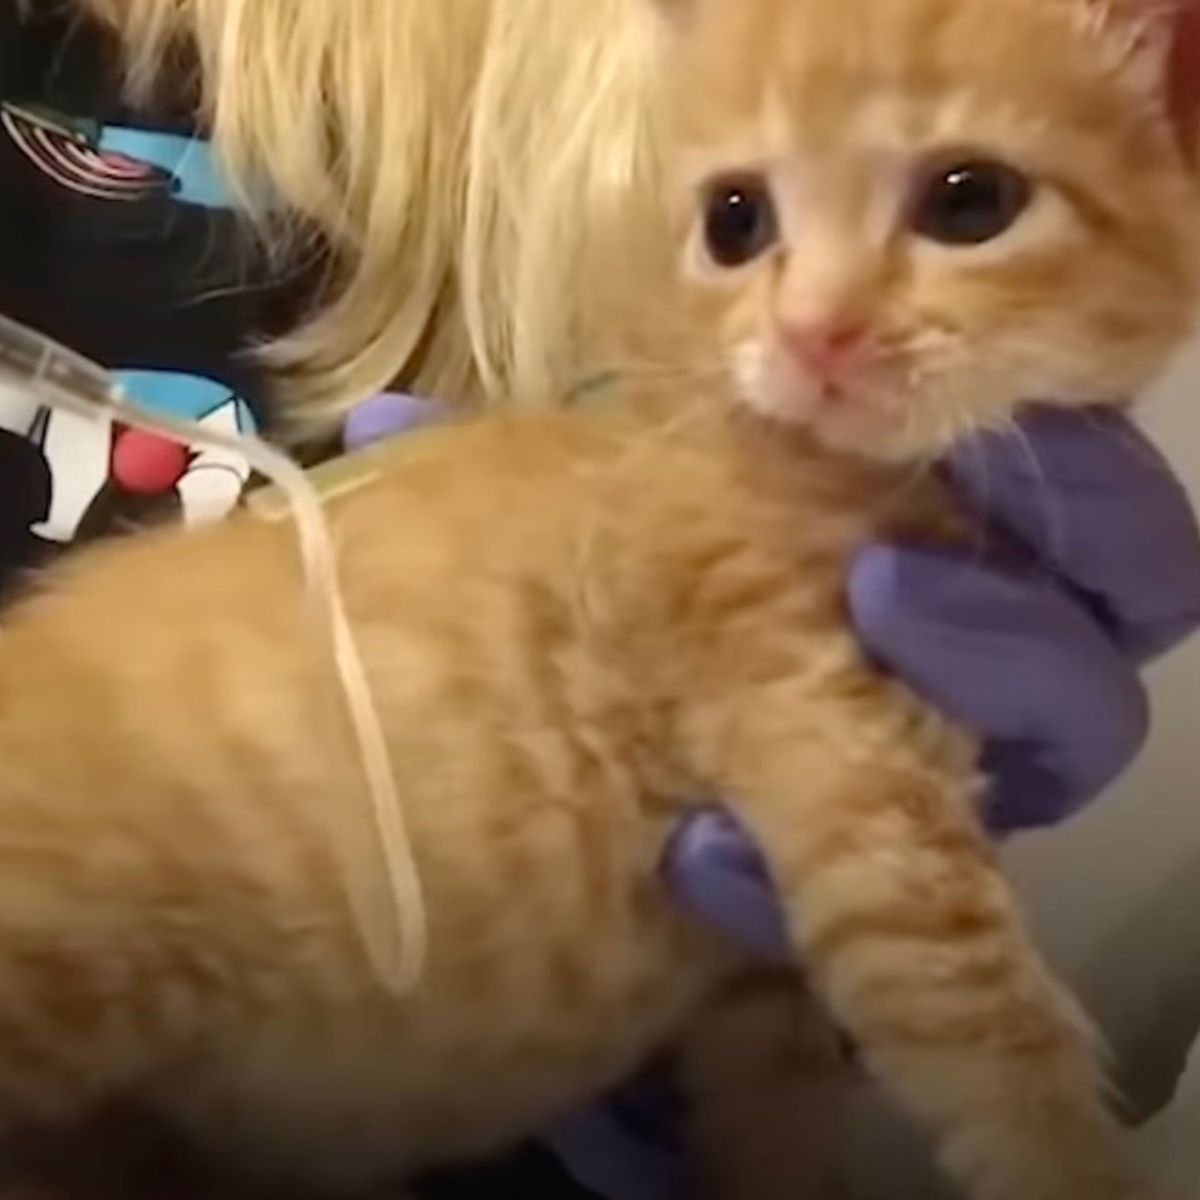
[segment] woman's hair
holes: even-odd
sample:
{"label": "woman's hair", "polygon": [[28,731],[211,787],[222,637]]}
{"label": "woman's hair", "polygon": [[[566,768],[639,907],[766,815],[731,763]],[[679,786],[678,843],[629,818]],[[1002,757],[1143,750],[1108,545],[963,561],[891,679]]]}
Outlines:
{"label": "woman's hair", "polygon": [[588,261],[600,253],[616,221],[650,230],[657,221],[655,18],[646,0],[78,0],[117,32],[125,49],[127,87],[133,101],[147,101],[173,64],[199,64],[200,119],[208,127],[241,206],[281,254],[311,250],[314,231],[329,253],[329,299],[297,329],[265,350],[280,375],[288,416],[299,433],[311,433],[359,400],[394,383],[451,401],[556,398],[570,386],[591,356],[588,332],[605,300],[589,283]]}

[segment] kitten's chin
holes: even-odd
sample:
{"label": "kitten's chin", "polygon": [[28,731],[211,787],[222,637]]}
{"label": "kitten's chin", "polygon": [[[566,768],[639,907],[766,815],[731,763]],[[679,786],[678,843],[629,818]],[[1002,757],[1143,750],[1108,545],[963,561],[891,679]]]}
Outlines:
{"label": "kitten's chin", "polygon": [[935,444],[929,430],[920,429],[898,389],[836,388],[824,387],[814,382],[774,386],[743,387],[740,392],[741,402],[754,413],[781,423],[805,429],[822,445],[836,453],[853,455],[883,462],[899,462],[932,456],[946,447]]}

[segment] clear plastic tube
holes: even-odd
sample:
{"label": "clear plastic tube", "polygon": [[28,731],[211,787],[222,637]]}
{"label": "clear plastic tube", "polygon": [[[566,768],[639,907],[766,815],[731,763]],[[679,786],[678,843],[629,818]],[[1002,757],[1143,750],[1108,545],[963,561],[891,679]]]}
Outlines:
{"label": "clear plastic tube", "polygon": [[427,951],[427,921],[421,883],[382,726],[342,599],[334,549],[320,498],[302,469],[293,460],[257,436],[223,432],[147,410],[134,402],[107,370],[13,320],[0,315],[0,373],[15,385],[32,391],[41,403],[90,419],[112,419],[189,446],[201,446],[240,454],[252,468],[274,483],[291,503],[305,580],[327,640],[354,734],[385,878],[389,913],[378,912],[377,892],[354,872],[348,870],[347,890],[368,953],[382,985],[401,995],[419,983]]}

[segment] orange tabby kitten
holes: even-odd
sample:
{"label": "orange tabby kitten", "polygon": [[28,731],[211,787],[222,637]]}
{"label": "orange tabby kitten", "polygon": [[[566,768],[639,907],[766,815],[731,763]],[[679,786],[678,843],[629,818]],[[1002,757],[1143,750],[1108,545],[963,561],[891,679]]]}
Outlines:
{"label": "orange tabby kitten", "polygon": [[725,1196],[826,1195],[816,1160],[807,1182],[754,1158],[755,1138],[784,1156],[812,1116],[753,1102],[761,1071],[786,1093],[788,1070],[831,1059],[794,999],[789,1059],[774,1050],[745,963],[676,915],[655,870],[684,797],[726,795],[764,846],[813,985],[875,1073],[937,1137],[946,1168],[975,1200],[1129,1200],[1133,1195],[1085,1025],[1032,950],[973,808],[978,782],[971,740],[865,664],[843,613],[846,560],[866,537],[936,528],[945,502],[907,467],[973,427],[1002,424],[1029,394],[1086,403],[1140,388],[1189,328],[1200,287],[1196,183],[1169,117],[1162,71],[1171,18],[1080,0],[698,0],[670,5],[685,177],[680,195],[692,284],[657,306],[688,319],[677,390],[553,414],[489,418],[382,453],[382,476],[332,505],[347,597],[373,675],[430,908],[430,958],[419,990],[400,1001],[380,989],[354,932],[332,849],[362,838],[358,783],[322,652],[305,626],[289,531],[248,517],[204,532],[153,535],[83,555],[6,623],[0,655],[0,1114],[7,1123],[71,1121],[112,1100],[141,1103],[226,1161],[261,1176],[347,1186],[499,1146],[626,1074],[652,1048],[710,1018],[725,1032],[685,1066],[713,1158],[708,1181]]}

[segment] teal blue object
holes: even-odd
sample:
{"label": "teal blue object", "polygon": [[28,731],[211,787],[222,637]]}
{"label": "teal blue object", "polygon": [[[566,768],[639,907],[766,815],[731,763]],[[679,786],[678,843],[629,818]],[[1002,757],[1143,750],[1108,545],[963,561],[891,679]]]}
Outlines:
{"label": "teal blue object", "polygon": [[183,420],[198,421],[231,403],[236,405],[239,431],[256,432],[256,422],[249,406],[224,384],[208,378],[166,371],[128,369],[113,372],[114,377],[136,403],[152,411]]}
{"label": "teal blue object", "polygon": [[205,140],[181,135],[119,126],[103,126],[96,142],[96,149],[103,153],[114,153],[156,167],[171,177],[174,198],[181,203],[217,209],[232,208],[230,190],[217,164],[210,144]]}

